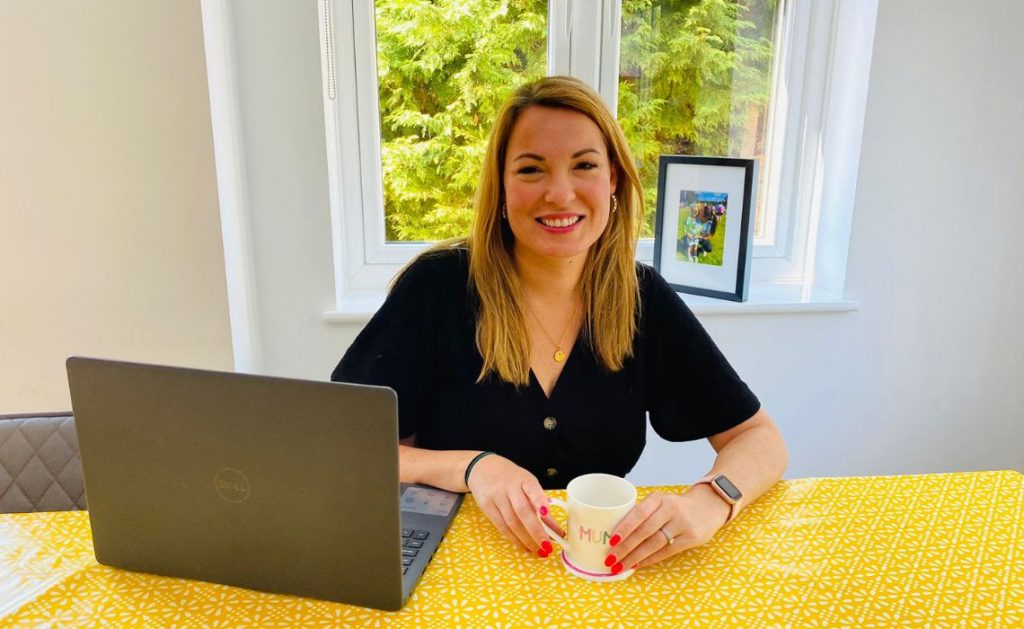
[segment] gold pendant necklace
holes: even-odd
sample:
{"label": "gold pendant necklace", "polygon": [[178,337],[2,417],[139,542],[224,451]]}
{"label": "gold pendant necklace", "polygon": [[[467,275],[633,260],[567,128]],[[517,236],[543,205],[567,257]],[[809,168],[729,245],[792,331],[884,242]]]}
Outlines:
{"label": "gold pendant necklace", "polygon": [[576,308],[573,312],[557,342],[553,338],[548,332],[534,311],[528,300],[524,298],[528,309],[537,322],[539,327],[555,348],[553,355],[553,360],[557,363],[563,363],[567,358],[566,352],[561,349],[562,341],[575,319],[581,307],[581,303],[578,303]]}

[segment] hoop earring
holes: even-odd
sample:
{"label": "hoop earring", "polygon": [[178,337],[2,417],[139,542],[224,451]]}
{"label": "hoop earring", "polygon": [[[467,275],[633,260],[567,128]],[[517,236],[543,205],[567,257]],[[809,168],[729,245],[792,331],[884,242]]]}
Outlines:
{"label": "hoop earring", "polygon": [[506,206],[503,202],[501,209],[501,214],[503,219],[507,220],[507,215]]}
{"label": "hoop earring", "polygon": [[617,212],[618,208],[618,203],[617,199],[614,194],[612,196],[611,194],[612,208],[612,213],[613,213]]}

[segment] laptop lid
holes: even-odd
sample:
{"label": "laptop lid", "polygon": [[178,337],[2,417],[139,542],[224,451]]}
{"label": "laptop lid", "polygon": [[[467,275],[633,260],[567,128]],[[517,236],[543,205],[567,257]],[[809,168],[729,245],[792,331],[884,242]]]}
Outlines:
{"label": "laptop lid", "polygon": [[[401,609],[410,587],[403,593],[402,554],[397,447],[397,397],[386,387],[308,381],[74,357],[66,362],[96,555],[98,562],[115,567],[392,610]],[[444,521],[444,529],[456,510]]]}

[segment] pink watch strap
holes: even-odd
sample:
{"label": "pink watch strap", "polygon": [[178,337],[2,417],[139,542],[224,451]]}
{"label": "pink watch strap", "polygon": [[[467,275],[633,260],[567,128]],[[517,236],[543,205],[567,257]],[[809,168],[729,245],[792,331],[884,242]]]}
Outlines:
{"label": "pink watch strap", "polygon": [[715,492],[730,504],[730,514],[725,524],[730,523],[738,515],[740,510],[738,503],[730,503],[724,493],[718,486],[711,482],[711,481],[720,474],[710,474],[691,484],[691,488],[701,484],[709,484]]}

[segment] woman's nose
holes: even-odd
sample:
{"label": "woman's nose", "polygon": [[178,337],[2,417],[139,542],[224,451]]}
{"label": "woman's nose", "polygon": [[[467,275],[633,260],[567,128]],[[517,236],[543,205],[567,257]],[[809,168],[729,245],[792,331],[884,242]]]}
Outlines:
{"label": "woman's nose", "polygon": [[558,206],[566,206],[576,198],[575,192],[570,178],[566,175],[556,175],[551,179],[551,183],[546,192],[545,197],[545,202]]}

